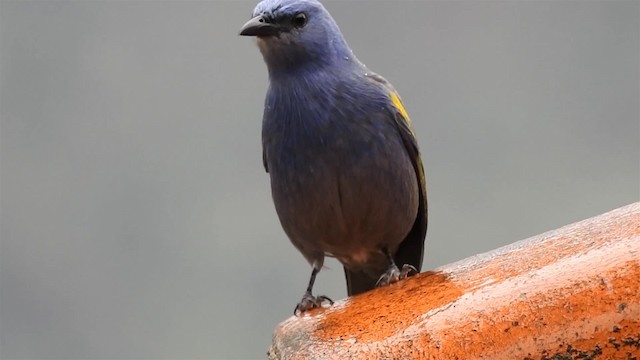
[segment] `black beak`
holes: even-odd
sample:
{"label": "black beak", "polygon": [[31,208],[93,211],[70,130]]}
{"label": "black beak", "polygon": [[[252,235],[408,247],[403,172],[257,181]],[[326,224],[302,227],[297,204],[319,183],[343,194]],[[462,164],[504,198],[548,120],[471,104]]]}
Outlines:
{"label": "black beak", "polygon": [[277,35],[279,31],[277,25],[269,23],[263,16],[259,15],[250,20],[242,26],[240,30],[239,35],[246,36],[254,36],[263,37]]}

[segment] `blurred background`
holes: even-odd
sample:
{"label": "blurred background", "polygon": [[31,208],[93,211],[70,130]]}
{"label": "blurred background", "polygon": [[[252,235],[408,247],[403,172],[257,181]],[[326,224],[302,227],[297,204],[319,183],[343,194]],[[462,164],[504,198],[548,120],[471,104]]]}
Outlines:
{"label": "blurred background", "polygon": [[[256,1],[4,1],[0,2],[1,149],[0,356],[4,359],[264,359],[275,325],[291,315],[306,286],[310,268],[282,232],[272,204],[268,178],[262,167],[260,137],[263,98],[267,85],[267,71],[253,40],[236,36],[241,25],[249,18]],[[430,214],[424,269],[429,269],[629,204],[640,199],[640,2],[634,1],[371,1],[325,1],[358,57],[399,89],[417,131],[427,173]],[[341,266],[331,259],[318,278],[316,291],[337,299],[347,296]]]}

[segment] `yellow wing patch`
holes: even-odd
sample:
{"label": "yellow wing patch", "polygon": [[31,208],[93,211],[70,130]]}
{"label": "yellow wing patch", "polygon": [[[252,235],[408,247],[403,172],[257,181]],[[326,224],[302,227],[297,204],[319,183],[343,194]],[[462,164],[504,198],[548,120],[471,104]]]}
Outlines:
{"label": "yellow wing patch", "polygon": [[394,105],[408,124],[411,124],[411,121],[399,97],[395,92],[391,92],[390,95],[392,101]]}

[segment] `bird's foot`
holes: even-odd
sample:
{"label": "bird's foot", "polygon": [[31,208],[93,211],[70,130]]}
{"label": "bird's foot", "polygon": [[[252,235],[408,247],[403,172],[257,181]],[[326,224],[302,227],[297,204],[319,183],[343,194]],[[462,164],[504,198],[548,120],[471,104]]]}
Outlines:
{"label": "bird's foot", "polygon": [[301,300],[297,305],[294,311],[294,315],[299,316],[304,312],[312,309],[321,307],[324,302],[326,301],[333,305],[333,301],[329,297],[322,295],[317,296],[313,296],[310,292],[304,294]]}
{"label": "bird's foot", "polygon": [[413,266],[408,264],[403,265],[402,269],[400,269],[394,264],[388,268],[388,269],[379,279],[376,284],[376,287],[379,287],[389,285],[416,274],[418,273],[417,269]]}

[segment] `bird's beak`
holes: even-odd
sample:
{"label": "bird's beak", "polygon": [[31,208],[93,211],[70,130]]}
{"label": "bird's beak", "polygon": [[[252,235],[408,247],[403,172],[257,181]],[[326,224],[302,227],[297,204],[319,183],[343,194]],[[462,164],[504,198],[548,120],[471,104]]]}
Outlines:
{"label": "bird's beak", "polygon": [[242,26],[240,30],[239,35],[246,36],[256,36],[260,37],[271,36],[278,34],[278,28],[277,26],[266,21],[265,17],[258,15],[250,20]]}

